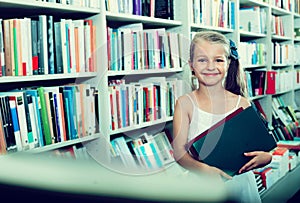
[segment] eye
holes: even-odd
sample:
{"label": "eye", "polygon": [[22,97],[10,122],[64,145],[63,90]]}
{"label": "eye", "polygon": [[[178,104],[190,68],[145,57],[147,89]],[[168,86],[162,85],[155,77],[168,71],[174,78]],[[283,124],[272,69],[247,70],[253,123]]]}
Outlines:
{"label": "eye", "polygon": [[216,59],[216,62],[219,63],[224,63],[226,61],[223,59]]}
{"label": "eye", "polygon": [[208,60],[204,58],[200,58],[199,60],[198,58],[198,62],[202,63],[206,63]]}

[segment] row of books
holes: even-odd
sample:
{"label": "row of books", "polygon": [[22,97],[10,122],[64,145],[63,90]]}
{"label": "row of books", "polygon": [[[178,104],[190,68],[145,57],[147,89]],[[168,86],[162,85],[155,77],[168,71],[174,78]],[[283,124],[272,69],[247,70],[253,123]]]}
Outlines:
{"label": "row of books", "polygon": [[0,119],[0,134],[1,154],[18,151],[22,151],[75,139],[93,134],[99,132],[98,101],[98,90],[87,84],[69,84],[71,85],[47,87],[34,87],[21,90],[16,90],[0,93],[1,114]]}
{"label": "row of books", "polygon": [[298,56],[299,56],[300,52],[300,45],[298,44],[294,44],[294,65],[300,65],[300,60]]}
{"label": "row of books", "polygon": [[164,131],[152,135],[147,133],[143,133],[136,138],[129,138],[127,141],[124,136],[116,138],[111,141],[111,154],[114,159],[119,159],[122,164],[125,168],[121,170],[132,172],[130,173],[145,171],[151,171],[160,169],[169,164],[174,162],[173,151],[171,145],[167,136]]}
{"label": "row of books", "polygon": [[266,87],[266,70],[262,70],[256,69],[254,70],[249,70],[245,71],[246,82],[248,91],[248,96],[251,97],[262,95],[266,94],[265,93]]}
{"label": "row of books", "polygon": [[251,97],[268,94],[277,94],[282,92],[291,90],[296,87],[300,86],[300,75],[299,70],[295,69],[296,70],[271,70],[259,69],[255,69],[253,70],[246,70],[245,73],[246,81],[248,92],[248,96]]}
{"label": "row of books", "polygon": [[284,101],[281,96],[277,96],[272,98],[272,123],[274,130],[273,135],[274,133],[275,138],[277,141],[282,140],[294,140],[294,138],[298,137],[298,129],[299,124],[293,108],[289,105],[286,105]]}
{"label": "row of books", "polygon": [[298,0],[294,0],[294,12],[300,14],[300,2]]}
{"label": "row of books", "polygon": [[272,5],[279,8],[289,11],[294,11],[296,7],[297,4],[300,4],[296,2],[300,2],[297,0],[272,0],[270,1],[271,5]]}
{"label": "row of books", "polygon": [[262,8],[258,6],[244,6],[239,8],[239,19],[240,25],[239,29],[244,31],[262,34],[266,34],[267,28],[266,24],[267,14],[266,8]]}
{"label": "row of books", "polygon": [[282,37],[286,36],[287,33],[286,32],[287,29],[285,28],[285,24],[283,23],[284,19],[285,18],[281,16],[271,15],[271,33],[274,35],[278,36],[282,36]]}
{"label": "row of books", "polygon": [[240,59],[240,63],[244,65],[242,66],[257,65],[265,65],[266,63],[266,48],[264,43],[259,43],[255,41],[251,41],[247,42],[240,42],[239,45],[239,52],[241,56]]}
{"label": "row of books", "polygon": [[79,160],[92,160],[92,157],[89,155],[86,147],[80,143],[75,145],[65,147],[58,149],[53,150],[48,152],[49,156],[52,157],[56,158],[56,157],[72,159]]}
{"label": "row of books", "polygon": [[174,0],[105,0],[105,2],[106,10],[115,13],[133,14],[134,15],[145,16],[159,18],[165,19],[174,20],[173,1]]}
{"label": "row of books", "polygon": [[193,10],[192,17],[193,21],[195,24],[206,25],[216,27],[230,28],[233,29],[235,28],[235,1],[229,0],[193,0]]}
{"label": "row of books", "polygon": [[35,0],[37,1],[46,2],[62,4],[66,5],[70,5],[86,7],[95,8],[100,8],[100,1],[98,0]]}
{"label": "row of books", "polygon": [[151,77],[149,78],[143,79],[137,82],[133,82],[126,84],[124,80],[113,80],[109,81],[109,90],[111,122],[111,129],[114,130],[123,128],[131,126],[140,125],[144,123],[173,116],[175,104],[175,101],[177,97],[177,80],[166,79],[165,77]]}
{"label": "row of books", "polygon": [[272,58],[273,64],[278,64],[289,65],[294,64],[295,61],[294,60],[299,52],[297,53],[295,52],[300,50],[298,49],[291,44],[281,44],[277,42],[273,42],[272,45]]}
{"label": "row of books", "polygon": [[61,73],[94,72],[96,69],[95,51],[96,43],[95,27],[91,19],[80,20],[64,19],[54,20],[54,17],[50,15],[39,15],[24,18],[0,19],[0,46],[1,62],[0,76],[16,76],[39,75]]}
{"label": "row of books", "polygon": [[180,54],[185,50],[182,50],[183,37],[182,34],[171,32],[167,32],[165,28],[153,29],[143,29],[143,23],[138,23],[134,24],[130,24],[116,28],[107,27],[108,41],[107,47],[108,51],[108,70],[117,71],[125,71],[149,69],[156,69],[179,68],[182,66],[183,60]]}
{"label": "row of books", "polygon": [[264,167],[252,170],[253,171],[257,179],[257,183],[259,192],[261,195],[265,190],[270,188],[290,171],[292,171],[300,162],[300,156],[299,152],[291,150],[289,150],[286,148],[278,147],[273,150],[272,155],[272,162]]}
{"label": "row of books", "polygon": [[268,70],[266,73],[266,94],[275,94],[291,90],[296,87],[299,86],[299,70],[295,70]]}

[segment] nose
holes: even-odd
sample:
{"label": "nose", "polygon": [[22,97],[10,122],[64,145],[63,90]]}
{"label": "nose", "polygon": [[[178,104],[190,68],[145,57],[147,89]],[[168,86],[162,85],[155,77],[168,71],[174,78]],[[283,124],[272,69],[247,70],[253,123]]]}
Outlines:
{"label": "nose", "polygon": [[213,61],[209,60],[207,65],[207,69],[210,70],[214,70],[215,68],[215,63]]}

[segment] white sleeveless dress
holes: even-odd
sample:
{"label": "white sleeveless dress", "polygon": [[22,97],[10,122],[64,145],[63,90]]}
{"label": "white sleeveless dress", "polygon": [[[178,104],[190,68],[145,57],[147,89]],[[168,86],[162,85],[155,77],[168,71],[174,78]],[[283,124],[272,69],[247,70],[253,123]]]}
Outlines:
{"label": "white sleeveless dress", "polygon": [[[258,191],[254,173],[251,171],[238,175],[234,175],[232,179],[225,182],[226,189],[228,190],[229,195],[235,199],[239,202],[250,203],[260,203],[261,201]],[[192,102],[193,106],[193,113],[189,127],[188,138],[188,142],[209,128],[228,115],[236,110],[239,106],[240,101],[242,96],[239,96],[235,108],[228,112],[224,114],[212,114],[204,111],[200,109],[191,96],[188,93],[187,95]]]}

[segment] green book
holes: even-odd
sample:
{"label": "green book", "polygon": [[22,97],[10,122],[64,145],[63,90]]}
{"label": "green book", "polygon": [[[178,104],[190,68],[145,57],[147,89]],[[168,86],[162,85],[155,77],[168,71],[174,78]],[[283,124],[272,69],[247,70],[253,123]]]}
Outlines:
{"label": "green book", "polygon": [[49,145],[52,144],[52,138],[50,130],[49,122],[48,118],[48,114],[46,104],[44,93],[44,89],[43,87],[39,87],[38,89],[37,87],[38,94],[40,98],[41,111],[42,127],[44,135],[45,143],[45,145]]}
{"label": "green book", "polygon": [[228,174],[232,176],[237,174],[239,169],[253,157],[245,157],[243,152],[258,151],[270,151],[276,147],[276,142],[272,135],[271,135],[260,117],[253,106],[243,109],[241,108],[237,110],[189,142],[186,147],[194,158],[207,164],[221,169]]}

